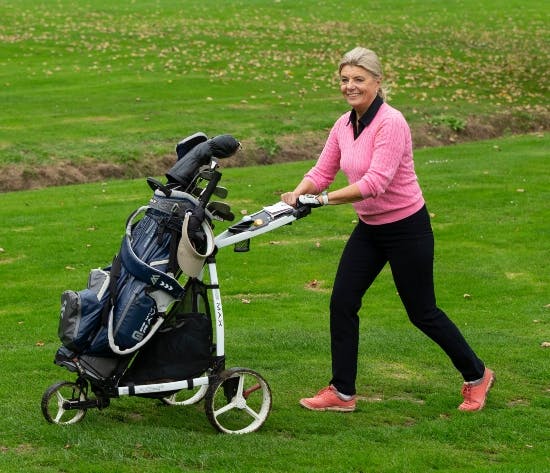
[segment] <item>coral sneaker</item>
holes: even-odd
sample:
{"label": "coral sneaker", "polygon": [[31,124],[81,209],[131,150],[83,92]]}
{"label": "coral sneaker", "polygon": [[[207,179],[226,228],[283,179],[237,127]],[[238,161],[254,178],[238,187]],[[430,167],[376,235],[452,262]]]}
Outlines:
{"label": "coral sneaker", "polygon": [[318,411],[330,411],[351,412],[355,410],[356,405],[355,396],[354,396],[349,400],[343,400],[338,396],[338,392],[334,386],[331,385],[317,392],[317,395],[311,398],[304,398],[299,401],[302,406],[308,409]]}
{"label": "coral sneaker", "polygon": [[487,394],[494,383],[496,378],[493,371],[487,368],[486,368],[482,379],[477,384],[464,383],[462,388],[461,393],[464,398],[464,402],[457,408],[462,411],[477,411],[482,409],[485,405]]}

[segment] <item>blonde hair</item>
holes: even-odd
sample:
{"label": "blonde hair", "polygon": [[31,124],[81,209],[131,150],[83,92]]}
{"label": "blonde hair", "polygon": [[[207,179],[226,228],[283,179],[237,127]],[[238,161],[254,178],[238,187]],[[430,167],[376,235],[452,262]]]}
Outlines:
{"label": "blonde hair", "polygon": [[[344,54],[339,64],[338,72],[340,74],[343,67],[347,65],[361,67],[374,76],[378,80],[382,81],[383,75],[381,64],[379,59],[375,52],[369,49],[361,47],[357,47]],[[382,99],[386,100],[387,95],[385,90],[381,85],[377,93]]]}

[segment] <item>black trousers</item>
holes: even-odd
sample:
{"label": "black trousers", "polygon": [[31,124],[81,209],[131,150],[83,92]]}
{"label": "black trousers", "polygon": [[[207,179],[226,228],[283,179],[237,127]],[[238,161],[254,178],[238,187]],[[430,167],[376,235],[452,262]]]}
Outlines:
{"label": "black trousers", "polygon": [[466,381],[477,380],[483,376],[485,366],[470,347],[456,326],[436,304],[433,279],[434,240],[428,212],[425,205],[421,210],[403,220],[383,225],[368,225],[360,221],[353,231],[343,251],[337,271],[330,303],[330,322],[332,365],[332,383],[342,394],[355,394],[359,333],[359,312],[364,295],[384,266],[389,262],[397,290],[411,322],[442,348]]}

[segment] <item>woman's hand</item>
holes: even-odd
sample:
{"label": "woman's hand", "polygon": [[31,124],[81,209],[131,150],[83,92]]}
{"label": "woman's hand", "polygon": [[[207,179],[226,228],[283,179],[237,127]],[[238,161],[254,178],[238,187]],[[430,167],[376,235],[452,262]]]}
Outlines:
{"label": "woman's hand", "polygon": [[296,207],[296,204],[298,196],[295,192],[287,192],[280,195],[281,199],[284,203],[285,203],[294,207]]}

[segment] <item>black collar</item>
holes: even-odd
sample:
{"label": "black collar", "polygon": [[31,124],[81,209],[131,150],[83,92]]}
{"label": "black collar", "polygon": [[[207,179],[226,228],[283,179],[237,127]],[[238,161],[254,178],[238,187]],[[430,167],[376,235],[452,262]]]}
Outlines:
{"label": "black collar", "polygon": [[356,128],[356,111],[352,109],[349,119],[348,124],[352,123],[354,130],[354,135],[355,139],[359,136],[362,131],[372,122],[382,104],[384,103],[382,98],[377,95],[365,113],[359,118],[359,122]]}

